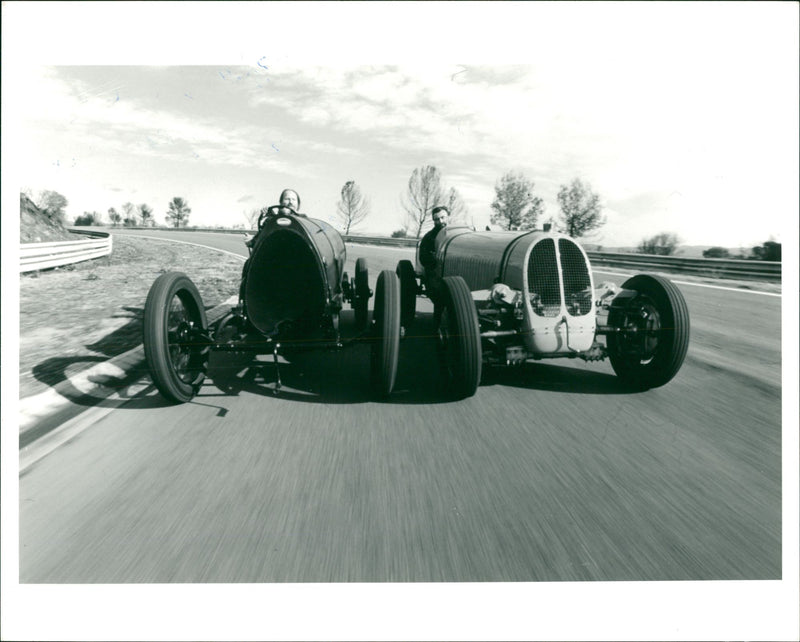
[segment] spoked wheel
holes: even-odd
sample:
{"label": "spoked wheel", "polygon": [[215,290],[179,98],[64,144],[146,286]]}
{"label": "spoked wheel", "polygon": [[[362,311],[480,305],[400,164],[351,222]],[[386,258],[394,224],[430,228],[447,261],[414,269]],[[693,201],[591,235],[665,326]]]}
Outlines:
{"label": "spoked wheel", "polygon": [[480,382],[482,365],[482,351],[478,317],[471,293],[464,279],[458,275],[443,278],[443,303],[438,328],[439,346],[442,369],[448,389],[456,398],[464,398],[474,395]]}
{"label": "spoked wheel", "polygon": [[406,328],[410,327],[415,317],[417,289],[416,273],[410,260],[402,260],[397,263],[396,272],[400,282],[401,316],[401,325]]}
{"label": "spoked wheel", "polygon": [[371,352],[371,365],[370,372],[371,386],[374,394],[379,397],[386,397],[391,394],[394,386],[398,364],[400,329],[400,292],[399,281],[395,273],[389,270],[383,270],[378,277],[376,285],[373,318],[374,337]]}
{"label": "spoked wheel", "polygon": [[663,385],[673,378],[683,363],[688,347],[690,331],[689,313],[685,300],[679,289],[667,279],[652,275],[636,275],[622,284],[622,289],[635,291],[636,295],[616,307],[612,304],[609,312],[608,325],[618,329],[607,336],[608,353],[614,371],[628,385],[643,390]]}
{"label": "spoked wheel", "polygon": [[352,304],[355,314],[355,322],[358,330],[362,330],[366,328],[368,316],[368,302],[370,295],[368,280],[368,271],[366,259],[362,258],[358,258],[355,267],[355,298]]}
{"label": "spoked wheel", "polygon": [[180,403],[190,401],[198,391],[205,376],[210,349],[207,338],[207,320],[200,295],[196,287],[185,274],[178,272],[169,272],[158,277],[151,287],[145,303],[144,316],[144,334],[143,339],[145,356],[153,380],[160,393],[169,400]]}

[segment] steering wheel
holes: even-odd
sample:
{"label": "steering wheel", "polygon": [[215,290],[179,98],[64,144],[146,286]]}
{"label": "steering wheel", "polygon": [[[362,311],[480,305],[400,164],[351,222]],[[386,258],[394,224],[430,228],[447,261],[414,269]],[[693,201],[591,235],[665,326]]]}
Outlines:
{"label": "steering wheel", "polygon": [[268,219],[280,216],[298,216],[298,213],[294,209],[287,206],[274,205],[267,208],[260,215],[258,223],[258,229],[260,230]]}

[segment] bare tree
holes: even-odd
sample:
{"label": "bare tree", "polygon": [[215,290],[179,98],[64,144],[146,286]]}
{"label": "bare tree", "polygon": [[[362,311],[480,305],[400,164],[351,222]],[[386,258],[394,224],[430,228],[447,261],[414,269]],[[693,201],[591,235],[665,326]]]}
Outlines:
{"label": "bare tree", "polygon": [[491,206],[493,211],[490,222],[502,225],[507,230],[529,230],[534,228],[538,217],[545,211],[542,199],[533,193],[534,183],[526,178],[521,173],[507,172],[495,186],[496,197]]}
{"label": "bare tree", "polygon": [[[122,205],[123,215],[123,222],[125,226],[131,226],[135,225],[134,212],[135,206],[131,202],[127,202]],[[134,223],[128,223],[133,220]]]}
{"label": "bare tree", "polygon": [[638,247],[640,253],[666,256],[673,255],[680,241],[677,235],[673,233],[662,232],[652,237],[642,240]]}
{"label": "bare tree", "polygon": [[253,208],[242,213],[248,224],[249,229],[255,229],[261,212],[261,208]]}
{"label": "bare tree", "polygon": [[408,188],[405,199],[401,199],[401,203],[407,214],[407,228],[414,232],[416,239],[420,236],[422,229],[430,219],[432,209],[445,201],[441,184],[441,176],[439,170],[434,166],[428,165],[423,167],[414,169],[408,183]]}
{"label": "bare tree", "polygon": [[450,213],[449,218],[450,222],[467,224],[467,219],[468,213],[466,205],[457,189],[453,187],[448,190],[446,204]]}
{"label": "bare tree", "polygon": [[121,216],[114,207],[108,208],[108,213],[109,219],[112,224],[112,226],[116,227],[118,225],[122,218]]}
{"label": "bare tree", "polygon": [[168,212],[166,216],[167,220],[172,222],[176,228],[186,225],[191,211],[186,201],[180,197],[174,197],[168,207]]}
{"label": "bare tree", "polygon": [[139,212],[141,219],[143,228],[150,225],[152,220],[153,210],[150,206],[145,203],[139,205]]}
{"label": "bare tree", "polygon": [[344,235],[348,235],[351,229],[363,221],[369,213],[370,208],[369,201],[361,192],[360,188],[354,181],[350,180],[345,183],[341,191],[341,199],[337,204],[337,216],[344,230]]}
{"label": "bare tree", "polygon": [[573,238],[577,238],[605,224],[605,220],[602,216],[599,196],[593,192],[590,185],[584,183],[576,177],[569,185],[562,185],[558,193],[557,198],[562,211],[562,217],[567,234]]}

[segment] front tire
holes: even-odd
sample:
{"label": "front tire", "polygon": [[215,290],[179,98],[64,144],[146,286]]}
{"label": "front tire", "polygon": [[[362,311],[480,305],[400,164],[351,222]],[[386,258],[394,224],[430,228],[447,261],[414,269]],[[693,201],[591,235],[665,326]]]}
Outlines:
{"label": "front tire", "polygon": [[438,323],[438,332],[442,370],[448,390],[457,398],[465,398],[474,395],[480,382],[482,366],[482,351],[478,316],[469,288],[463,278],[459,276],[443,277],[443,299],[441,313]]}
{"label": "front tire", "polygon": [[688,347],[690,332],[689,312],[684,297],[676,285],[664,278],[653,275],[637,275],[622,283],[622,289],[635,291],[637,295],[619,307],[610,306],[608,324],[619,329],[607,336],[608,353],[613,370],[629,386],[642,390],[662,386],[675,376],[683,363]]}
{"label": "front tire", "polygon": [[399,352],[400,326],[400,294],[399,281],[395,273],[389,270],[383,270],[378,276],[375,293],[375,301],[373,315],[374,336],[371,352],[371,361],[370,376],[373,393],[380,398],[388,397],[392,392],[396,377]]}
{"label": "front tire", "polygon": [[154,383],[161,394],[170,401],[181,403],[190,401],[198,391],[205,377],[210,347],[199,335],[207,335],[207,321],[201,297],[195,285],[185,274],[178,272],[168,272],[158,277],[151,287],[146,300],[144,312],[143,343],[146,361]]}

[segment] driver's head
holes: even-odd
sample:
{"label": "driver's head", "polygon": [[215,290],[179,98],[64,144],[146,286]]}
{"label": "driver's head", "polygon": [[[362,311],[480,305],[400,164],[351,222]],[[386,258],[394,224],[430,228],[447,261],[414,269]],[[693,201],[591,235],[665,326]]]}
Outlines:
{"label": "driver's head", "polygon": [[280,196],[279,204],[283,207],[288,207],[297,212],[300,206],[300,199],[298,193],[291,189],[284,189]]}
{"label": "driver's head", "polygon": [[432,217],[435,228],[439,230],[446,227],[449,214],[448,208],[444,206],[436,206],[432,211]]}

